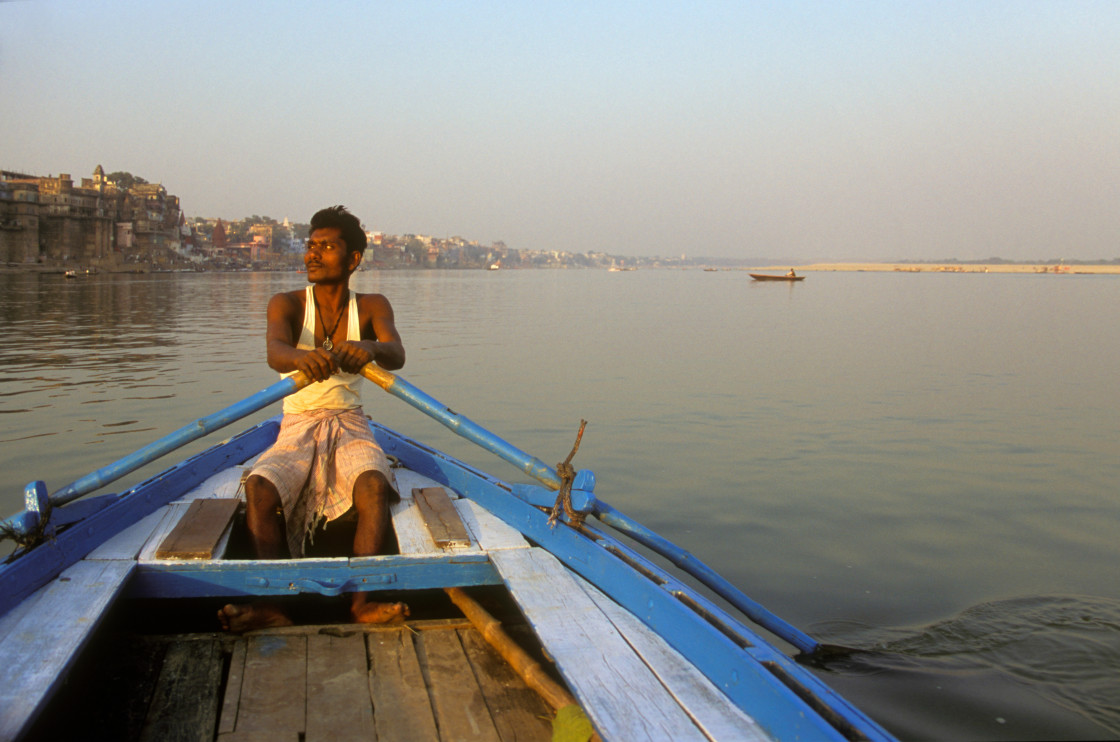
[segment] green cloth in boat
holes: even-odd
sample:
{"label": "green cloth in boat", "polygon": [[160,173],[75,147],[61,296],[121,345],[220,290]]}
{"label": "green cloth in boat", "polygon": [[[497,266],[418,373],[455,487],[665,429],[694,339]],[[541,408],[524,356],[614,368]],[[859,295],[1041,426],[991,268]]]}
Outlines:
{"label": "green cloth in boat", "polygon": [[577,704],[570,704],[558,710],[552,722],[552,742],[586,742],[590,740],[594,731],[591,723],[582,710]]}

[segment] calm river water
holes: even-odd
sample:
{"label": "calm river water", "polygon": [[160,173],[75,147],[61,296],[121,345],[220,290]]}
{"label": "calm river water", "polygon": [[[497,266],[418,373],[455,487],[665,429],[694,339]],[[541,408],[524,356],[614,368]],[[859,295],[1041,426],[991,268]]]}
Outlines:
{"label": "calm river water", "polygon": [[[399,272],[358,274],[354,287],[390,297],[409,354],[402,376],[458,411],[549,463],[566,457],[582,417],[590,421],[575,465],[597,471],[599,496],[690,550],[773,611],[822,640],[876,651],[820,671],[825,679],[904,739],[1075,739],[1120,736],[1120,388],[1120,278],[1103,276],[870,273],[815,273],[798,285],[757,284],[740,271]],[[227,406],[276,380],[264,361],[264,308],[271,294],[304,286],[301,274],[219,274],[52,276],[0,275],[0,461],[7,483],[0,500],[5,515],[20,509],[23,484],[41,478],[53,490],[208,412]],[[518,472],[474,449],[422,415],[371,386],[365,392],[366,412],[392,427],[516,480]]]}

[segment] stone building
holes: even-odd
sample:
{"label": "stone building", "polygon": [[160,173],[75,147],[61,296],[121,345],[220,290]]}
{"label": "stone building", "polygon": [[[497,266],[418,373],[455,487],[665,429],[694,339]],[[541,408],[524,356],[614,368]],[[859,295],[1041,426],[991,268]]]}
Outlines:
{"label": "stone building", "polygon": [[88,181],[76,188],[69,174],[61,174],[57,177],[38,178],[39,194],[39,234],[40,254],[48,261],[64,264],[97,265],[109,256],[112,244],[112,232],[113,216],[101,197],[101,193]]}
{"label": "stone building", "polygon": [[39,195],[38,186],[20,174],[0,170],[0,264],[13,264],[36,263],[39,255]]}
{"label": "stone building", "polygon": [[168,194],[165,187],[158,184],[141,184],[130,189],[128,202],[131,219],[121,219],[133,223],[134,253],[156,263],[172,262],[180,252],[181,247],[179,225],[181,213],[178,197]]}
{"label": "stone building", "polygon": [[100,164],[90,178],[84,178],[77,187],[69,174],[45,177],[0,170],[0,263],[12,265],[31,264],[62,266],[110,267],[124,263],[162,264],[175,260],[181,248],[181,212],[179,200],[159,184],[141,184],[125,189],[108,180]]}

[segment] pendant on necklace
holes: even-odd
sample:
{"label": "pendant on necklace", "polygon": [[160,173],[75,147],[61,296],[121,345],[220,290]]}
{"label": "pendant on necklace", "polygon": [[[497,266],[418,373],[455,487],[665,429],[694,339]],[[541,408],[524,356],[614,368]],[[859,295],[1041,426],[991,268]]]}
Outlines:
{"label": "pendant on necklace", "polygon": [[322,348],[330,352],[333,348],[333,343],[329,337],[323,341]]}

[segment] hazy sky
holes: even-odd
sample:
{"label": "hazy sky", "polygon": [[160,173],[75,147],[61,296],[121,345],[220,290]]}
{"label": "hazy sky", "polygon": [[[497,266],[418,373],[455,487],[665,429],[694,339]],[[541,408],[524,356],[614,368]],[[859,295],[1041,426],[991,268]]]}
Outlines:
{"label": "hazy sky", "polygon": [[43,1],[0,2],[0,168],[87,178],[98,164],[158,181],[181,198],[187,216],[235,218],[257,214],[305,222],[319,206],[346,203],[371,229],[505,241],[510,247],[652,255],[821,258],[1120,258],[1120,2],[938,0],[934,2],[610,2],[265,2],[245,0]]}

